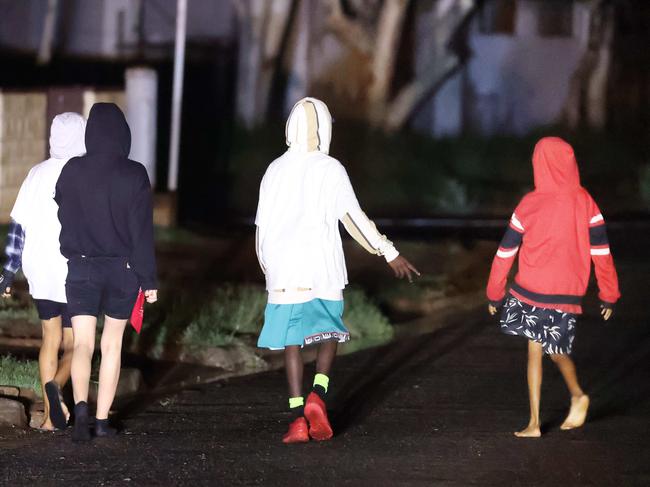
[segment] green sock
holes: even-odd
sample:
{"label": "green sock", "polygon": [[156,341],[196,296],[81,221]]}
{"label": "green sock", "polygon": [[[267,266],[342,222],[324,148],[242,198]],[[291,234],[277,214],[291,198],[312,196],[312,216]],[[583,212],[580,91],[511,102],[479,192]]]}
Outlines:
{"label": "green sock", "polygon": [[304,406],[304,398],[301,396],[297,397],[290,397],[289,400],[289,408],[292,409]]}
{"label": "green sock", "polygon": [[314,391],[322,398],[327,394],[329,383],[329,378],[326,374],[317,373],[314,378],[313,387]]}

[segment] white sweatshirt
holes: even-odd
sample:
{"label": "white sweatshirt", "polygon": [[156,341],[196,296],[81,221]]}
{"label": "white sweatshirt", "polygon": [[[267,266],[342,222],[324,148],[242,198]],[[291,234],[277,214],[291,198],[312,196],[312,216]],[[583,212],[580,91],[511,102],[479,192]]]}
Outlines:
{"label": "white sweatshirt", "polygon": [[340,220],[353,237],[370,252],[384,256],[389,263],[399,255],[393,244],[377,231],[376,227],[365,215],[360,207],[345,169],[339,161],[327,155],[331,137],[331,117],[324,103],[312,98],[305,98],[294,106],[287,123],[287,143],[290,149],[269,166],[261,184],[256,220],[257,230],[256,247],[261,267],[265,274],[270,303],[284,304],[305,302],[315,298],[340,300],[348,280],[339,227]]}
{"label": "white sweatshirt", "polygon": [[67,273],[67,260],[60,253],[59,235],[61,228],[57,215],[58,207],[54,199],[55,187],[61,171],[69,158],[85,154],[84,136],[85,132],[85,120],[81,115],[67,112],[56,116],[52,123],[50,139],[50,152],[51,158],[34,166],[28,174],[22,185],[11,213],[11,218],[22,226],[25,233],[25,241],[22,256],[22,266],[23,272],[28,281],[30,294],[36,299],[44,299],[62,303],[66,303],[65,284]]}

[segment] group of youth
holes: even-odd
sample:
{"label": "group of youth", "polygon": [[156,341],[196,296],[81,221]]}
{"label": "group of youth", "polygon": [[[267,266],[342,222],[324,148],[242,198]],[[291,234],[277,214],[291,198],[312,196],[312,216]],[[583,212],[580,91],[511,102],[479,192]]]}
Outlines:
{"label": "group of youth", "polygon": [[[72,440],[87,441],[93,437],[115,436],[116,430],[109,425],[108,417],[120,375],[122,336],[141,288],[149,303],[157,301],[156,267],[154,249],[151,186],[144,166],[128,159],[132,138],[125,117],[116,105],[100,103],[92,106],[87,123],[80,114],[64,113],[54,117],[50,132],[50,158],[32,168],[22,185],[12,211],[6,252],[7,258],[0,282],[5,298],[11,295],[15,273],[22,268],[42,324],[43,339],[38,361],[46,408],[42,430],[65,429],[70,417],[60,391],[71,375],[75,405]],[[92,431],[87,401],[97,319],[100,313],[105,315],[101,341],[101,359],[95,419]],[[61,345],[64,353],[59,361],[58,355]]]}
{"label": "group of youth", "polygon": [[[119,373],[122,334],[139,288],[145,290],[149,303],[157,300],[150,186],[143,166],[128,160],[130,133],[124,117],[114,104],[98,104],[90,111],[83,149],[84,120],[77,114],[58,115],[52,124],[51,158],[32,169],[21,190],[12,215],[3,286],[9,294],[13,276],[21,263],[43,323],[44,338],[40,358],[42,379],[50,408],[43,429],[65,428],[68,416],[59,394],[71,367],[76,411],[72,439],[90,439],[87,393],[97,314],[107,315],[101,343],[100,383],[94,432],[98,437],[114,434],[107,421]],[[328,155],[333,121],[326,105],[320,100],[305,97],[294,105],[286,125],[287,152],[270,164],[261,182],[256,220],[256,253],[267,283],[268,299],[258,347],[284,351],[289,396],[290,424],[282,442],[293,443],[328,440],[334,435],[327,415],[329,376],[338,345],[351,339],[343,321],[343,290],[348,283],[339,222],[360,245],[373,254],[383,256],[399,279],[421,275],[362,211],[343,164]],[[569,413],[561,428],[570,429],[584,425],[590,400],[580,387],[571,355],[577,319],[594,262],[603,319],[609,319],[620,292],[602,215],[589,193],[580,184],[578,168],[571,145],[558,138],[548,137],[538,141],[533,154],[535,188],[517,205],[493,262],[487,290],[489,312],[494,315],[501,307],[500,331],[528,339],[528,375],[530,418],[527,428],[514,434],[521,437],[540,436],[539,408],[543,357],[545,353],[558,365],[571,395]],[[310,344],[318,347],[313,387],[304,399],[302,348]],[[518,272],[511,286],[507,287],[508,274],[519,252]],[[57,367],[57,352],[62,342],[64,353]],[[72,318],[72,337],[65,327]]]}

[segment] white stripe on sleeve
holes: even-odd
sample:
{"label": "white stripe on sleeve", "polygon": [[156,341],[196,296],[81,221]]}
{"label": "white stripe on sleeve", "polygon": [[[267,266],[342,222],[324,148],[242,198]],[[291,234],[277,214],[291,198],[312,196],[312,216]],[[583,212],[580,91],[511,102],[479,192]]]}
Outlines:
{"label": "white stripe on sleeve", "polygon": [[511,222],[513,226],[523,232],[524,231],[524,227],[523,226],[516,216],[514,212],[511,218]]}
{"label": "white stripe on sleeve", "polygon": [[604,219],[601,213],[597,215],[590,219],[590,224],[594,224],[604,220]]}
{"label": "white stripe on sleeve", "polygon": [[520,247],[513,248],[515,249],[504,251],[499,249],[496,255],[501,258],[508,258],[514,256],[518,252],[519,248]]}
{"label": "white stripe on sleeve", "polygon": [[610,253],[610,249],[609,247],[607,248],[593,248],[590,250],[590,254],[593,255],[599,256],[605,255],[609,255]]}

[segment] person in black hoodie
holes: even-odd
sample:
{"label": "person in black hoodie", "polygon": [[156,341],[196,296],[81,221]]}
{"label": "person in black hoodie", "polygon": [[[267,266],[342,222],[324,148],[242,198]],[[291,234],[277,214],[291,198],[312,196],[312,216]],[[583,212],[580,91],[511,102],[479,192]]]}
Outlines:
{"label": "person in black hoodie", "polygon": [[74,347],[71,372],[75,404],[75,422],[72,435],[73,441],[87,441],[91,439],[87,401],[97,319],[100,313],[106,314],[101,340],[101,358],[95,427],[95,436],[113,436],[117,431],[108,425],[108,414],[113,401],[120,373],[122,339],[127,320],[131,314],[139,289],[143,289],[148,303],[157,301],[156,263],[154,250],[152,198],[151,186],[144,165],[128,159],[131,141],[130,129],[121,110],[113,103],[97,103],[91,108],[85,135],[87,155],[71,159],[63,169],[56,186],[55,199],[59,206],[58,214],[61,225],[60,241],[62,254],[69,260],[66,292],[74,335]]}

